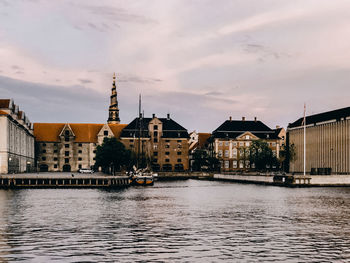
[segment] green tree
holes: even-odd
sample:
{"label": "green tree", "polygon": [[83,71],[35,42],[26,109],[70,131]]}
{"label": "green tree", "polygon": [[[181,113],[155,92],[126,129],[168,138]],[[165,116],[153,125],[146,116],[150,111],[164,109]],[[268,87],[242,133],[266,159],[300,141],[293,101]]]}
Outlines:
{"label": "green tree", "polygon": [[102,167],[103,171],[108,172],[115,173],[116,171],[120,171],[123,166],[130,168],[133,164],[133,160],[132,156],[131,151],[126,149],[123,143],[122,143],[114,137],[110,138],[106,137],[103,141],[102,145],[97,146],[96,153],[96,162],[95,167]]}
{"label": "green tree", "polygon": [[219,161],[216,157],[210,156],[209,157],[208,151],[207,151],[203,149],[196,149],[193,154],[192,158],[193,158],[192,170],[195,171],[204,171],[202,170],[212,171],[217,170],[219,166]]}
{"label": "green tree", "polygon": [[269,147],[267,143],[267,142],[261,140],[257,140],[252,142],[251,146],[249,148],[250,155],[249,156],[249,160],[251,164],[251,165],[255,164],[255,169],[259,171],[265,170],[269,168],[271,168],[275,166],[277,167],[278,165],[278,161]]}

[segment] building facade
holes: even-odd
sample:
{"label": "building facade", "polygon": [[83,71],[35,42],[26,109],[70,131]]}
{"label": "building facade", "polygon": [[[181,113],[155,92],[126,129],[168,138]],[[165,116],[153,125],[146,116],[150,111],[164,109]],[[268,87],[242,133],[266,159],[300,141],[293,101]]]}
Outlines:
{"label": "building facade", "polygon": [[[321,174],[325,173],[325,169],[331,169],[332,173],[339,174],[350,174],[350,107],[313,115],[306,117],[306,173],[312,173],[310,172]],[[303,173],[304,169],[304,134],[303,117],[288,125],[287,131],[288,143],[290,145],[294,145],[296,152],[295,161],[290,163],[290,172]]]}
{"label": "building facade", "polygon": [[255,168],[254,164],[251,164],[249,160],[249,148],[254,140],[262,140],[268,143],[274,155],[278,158],[280,149],[279,146],[281,138],[277,136],[277,132],[271,129],[260,121],[255,118],[253,121],[247,120],[243,116],[242,120],[233,120],[230,116],[230,119],[226,121],[213,131],[212,136],[214,150],[218,159],[221,161],[221,171],[236,171],[241,170],[248,171]]}
{"label": "building facade", "polygon": [[168,114],[167,118],[157,118],[154,114],[152,118],[143,118],[141,115],[139,118],[135,118],[131,123],[124,128],[121,134],[121,140],[126,147],[127,148],[135,152],[136,155],[145,155],[154,171],[181,171],[188,170],[189,164],[189,159],[188,155],[189,151],[189,145],[188,141],[189,137],[187,130],[169,117],[171,116]]}
{"label": "building facade", "polygon": [[9,99],[0,99],[0,174],[30,172],[34,170],[35,165],[34,160],[35,153],[33,132],[32,125],[28,118],[23,111],[20,111],[18,106],[14,104],[13,100]]}
{"label": "building facade", "polygon": [[37,166],[40,172],[48,171],[52,172],[61,171],[77,171],[82,168],[92,168],[95,164],[96,147],[102,144],[104,137],[114,137],[119,138],[122,130],[126,125],[120,123],[116,86],[116,77],[114,73],[110,99],[108,124],[89,124],[67,123],[34,123],[34,134],[36,142],[37,154]]}
{"label": "building facade", "polygon": [[121,124],[96,124],[56,123],[34,123],[34,135],[36,139],[37,151],[37,163],[39,171],[44,172],[50,171],[51,172],[62,171],[66,172],[73,171],[77,171],[81,168],[89,168],[93,167],[95,163],[96,147],[102,144],[104,137],[114,137],[119,138],[121,131],[127,125]]}

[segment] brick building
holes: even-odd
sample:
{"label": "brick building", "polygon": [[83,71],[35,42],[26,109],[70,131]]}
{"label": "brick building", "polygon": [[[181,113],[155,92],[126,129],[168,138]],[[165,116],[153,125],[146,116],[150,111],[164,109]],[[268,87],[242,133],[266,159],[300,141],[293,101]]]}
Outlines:
{"label": "brick building", "polygon": [[145,154],[151,164],[153,171],[179,171],[188,170],[189,163],[189,159],[188,155],[189,147],[188,141],[189,137],[187,130],[179,124],[170,118],[169,113],[166,118],[157,118],[154,114],[152,118],[144,118],[141,116],[135,119],[123,129],[121,136],[121,140],[127,148],[132,150],[137,154]]}

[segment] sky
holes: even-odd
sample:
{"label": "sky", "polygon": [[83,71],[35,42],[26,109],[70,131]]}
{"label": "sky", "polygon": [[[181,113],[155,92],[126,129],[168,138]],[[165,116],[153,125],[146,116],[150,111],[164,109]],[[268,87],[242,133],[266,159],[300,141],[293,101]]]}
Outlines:
{"label": "sky", "polygon": [[142,94],[142,107],[147,118],[153,115],[164,118],[169,112],[171,117],[189,131],[211,132],[231,116],[238,120],[244,116],[249,120],[256,117],[272,128],[278,125],[285,127],[303,115],[304,102],[307,108],[307,115],[349,106],[350,88],[350,0],[133,0],[100,0],[96,1],[76,0],[0,0],[0,98],[12,98],[33,122],[105,123],[107,119],[113,72],[117,74],[117,86],[121,123],[129,123],[138,114],[138,94]]}

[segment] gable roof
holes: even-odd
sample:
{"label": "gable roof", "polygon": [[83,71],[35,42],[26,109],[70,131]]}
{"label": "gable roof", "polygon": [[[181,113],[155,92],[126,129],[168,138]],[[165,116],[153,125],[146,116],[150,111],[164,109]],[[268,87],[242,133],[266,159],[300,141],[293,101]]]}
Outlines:
{"label": "gable roof", "polygon": [[[163,130],[162,129],[163,132],[162,137],[167,138],[189,138],[189,136],[187,130],[179,124],[173,120],[169,118],[156,118],[162,122]],[[121,137],[138,137],[139,129],[139,118],[136,118],[124,128],[121,134]],[[149,122],[154,119],[152,118],[142,118],[142,137],[149,137],[148,128]]]}
{"label": "gable roof", "polygon": [[250,132],[256,136],[261,139],[272,139],[276,138],[275,132],[272,130],[270,128],[260,121],[256,121],[240,120],[242,121],[234,120],[227,120],[222,124],[217,128],[217,129],[213,131],[213,137],[216,138],[236,138],[241,135],[245,132]]}
{"label": "gable roof", "polygon": [[[317,114],[311,115],[306,117],[306,125],[315,124],[335,120],[333,121],[338,121],[343,118],[345,119],[349,117],[350,117],[350,107],[345,107],[347,108],[343,108],[335,110]],[[302,116],[301,118],[300,118],[294,122],[289,124],[287,128],[292,128],[302,126],[303,118]]]}
{"label": "gable roof", "polygon": [[[59,136],[62,130],[66,124],[64,123],[34,123],[34,135],[37,141],[54,142],[59,142],[60,140]],[[72,130],[75,135],[75,142],[86,142],[97,143],[97,135],[99,131],[100,131],[104,124],[88,124],[68,123]],[[127,125],[124,124],[109,124],[112,131],[116,138],[119,138],[121,130]]]}
{"label": "gable roof", "polygon": [[207,143],[207,142],[211,135],[210,133],[198,133],[198,144],[199,148],[204,148],[206,143]]}

